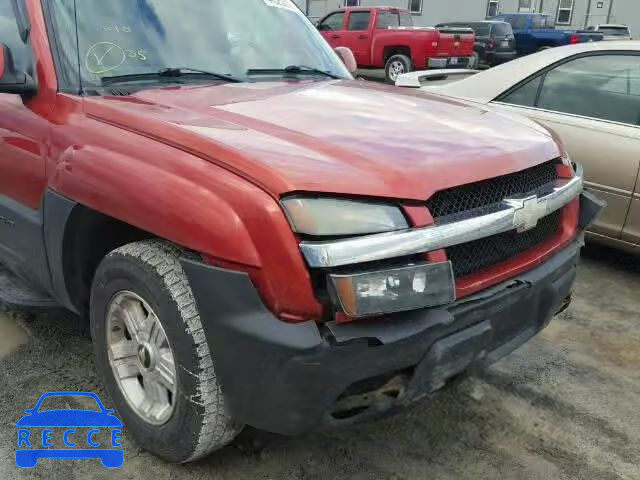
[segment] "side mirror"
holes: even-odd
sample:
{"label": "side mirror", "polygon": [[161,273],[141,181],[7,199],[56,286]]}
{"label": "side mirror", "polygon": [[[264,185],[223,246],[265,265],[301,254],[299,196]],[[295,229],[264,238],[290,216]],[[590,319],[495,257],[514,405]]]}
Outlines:
{"label": "side mirror", "polygon": [[16,71],[11,52],[8,46],[4,44],[0,44],[0,93],[27,95],[34,94],[36,91],[35,84],[30,76],[24,72]]}
{"label": "side mirror", "polygon": [[354,55],[351,49],[344,47],[336,47],[335,51],[341,59],[351,74],[355,74],[357,71],[357,63]]}

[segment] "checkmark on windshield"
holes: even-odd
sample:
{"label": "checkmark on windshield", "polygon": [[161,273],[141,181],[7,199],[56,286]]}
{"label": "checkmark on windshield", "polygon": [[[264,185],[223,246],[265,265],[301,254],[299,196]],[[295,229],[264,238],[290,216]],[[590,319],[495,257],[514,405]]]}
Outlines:
{"label": "checkmark on windshield", "polygon": [[113,50],[114,46],[115,45],[111,45],[107,51],[101,56],[99,56],[94,52],[92,52],[95,58],[96,58],[96,62],[99,66],[103,65],[103,62],[106,56]]}

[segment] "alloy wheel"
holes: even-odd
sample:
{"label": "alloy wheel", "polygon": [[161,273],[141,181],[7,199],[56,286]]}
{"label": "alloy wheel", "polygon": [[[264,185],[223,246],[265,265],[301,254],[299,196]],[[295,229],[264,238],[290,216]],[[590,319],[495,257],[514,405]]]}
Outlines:
{"label": "alloy wheel", "polygon": [[143,298],[133,292],[121,291],[114,295],[109,304],[107,311],[107,341],[109,361],[119,387],[130,407],[147,422],[154,425],[162,425],[169,420],[174,411],[177,388],[177,376],[174,356],[165,331],[156,315]]}

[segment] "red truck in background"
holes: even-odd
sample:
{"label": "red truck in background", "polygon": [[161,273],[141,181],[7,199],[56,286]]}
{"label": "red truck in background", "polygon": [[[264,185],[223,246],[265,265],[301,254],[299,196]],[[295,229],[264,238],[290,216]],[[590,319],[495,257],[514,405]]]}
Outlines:
{"label": "red truck in background", "polygon": [[353,7],[332,11],[318,23],[318,29],[332,47],[347,47],[353,51],[359,68],[385,68],[385,79],[393,84],[399,75],[416,69],[459,67],[467,67],[473,57],[475,38],[474,30],[462,28],[450,28],[414,27],[411,14],[408,10],[394,7]]}

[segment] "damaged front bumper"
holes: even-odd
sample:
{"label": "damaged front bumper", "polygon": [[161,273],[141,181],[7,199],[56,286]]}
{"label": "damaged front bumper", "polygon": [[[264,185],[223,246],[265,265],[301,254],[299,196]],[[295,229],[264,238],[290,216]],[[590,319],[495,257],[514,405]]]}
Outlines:
{"label": "damaged front bumper", "polygon": [[[279,434],[298,434],[321,426],[349,423],[379,416],[401,408],[426,396],[444,386],[448,380],[463,372],[491,364],[520,346],[546,326],[556,313],[568,308],[582,241],[578,238],[539,266],[487,290],[445,306],[415,310],[362,321],[343,324],[332,322],[320,325],[312,321],[296,324],[288,324],[277,319],[263,304],[248,275],[216,268],[186,259],[182,261],[200,310],[201,319],[228,407],[236,421]],[[581,225],[586,228],[603,206],[588,193],[582,196]]]}

